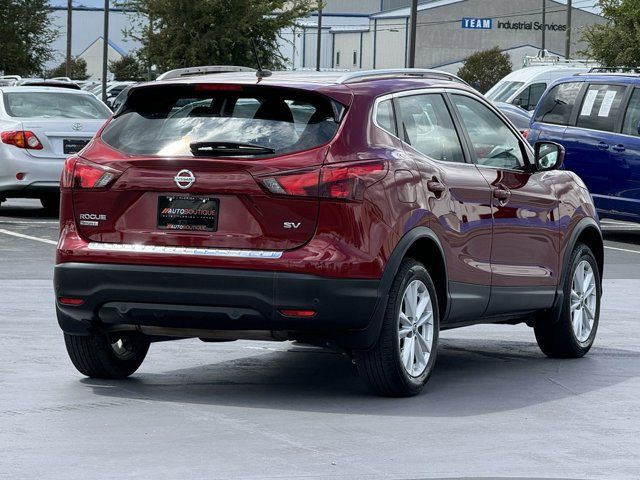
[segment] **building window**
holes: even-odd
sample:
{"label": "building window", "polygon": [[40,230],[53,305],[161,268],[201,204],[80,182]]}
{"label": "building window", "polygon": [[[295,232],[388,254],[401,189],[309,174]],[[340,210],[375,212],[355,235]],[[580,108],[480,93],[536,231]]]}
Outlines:
{"label": "building window", "polygon": [[354,50],[353,53],[353,66],[356,66],[358,64],[357,60],[358,56],[358,52]]}
{"label": "building window", "polygon": [[338,51],[336,53],[336,66],[338,66],[340,65],[340,61],[341,53],[342,52]]}

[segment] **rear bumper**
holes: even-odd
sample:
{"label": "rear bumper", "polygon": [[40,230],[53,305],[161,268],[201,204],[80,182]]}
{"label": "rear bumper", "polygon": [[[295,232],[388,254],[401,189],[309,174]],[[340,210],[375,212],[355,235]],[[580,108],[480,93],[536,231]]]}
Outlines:
{"label": "rear bumper", "polygon": [[[212,331],[266,331],[289,332],[288,338],[296,338],[296,334],[311,334],[349,346],[366,347],[375,337],[377,322],[381,317],[386,298],[381,297],[379,280],[336,279],[293,273],[216,269],[80,263],[62,263],[55,267],[54,282],[58,320],[63,332],[80,335],[120,328],[160,327],[166,329],[190,329]],[[308,318],[292,318],[279,313],[281,309],[314,310],[315,316]],[[82,298],[85,302],[79,306],[62,305],[58,300],[62,297]]]}
{"label": "rear bumper", "polygon": [[[0,147],[0,196],[7,197],[35,197],[41,192],[52,192],[59,191],[59,182],[65,159],[61,158],[36,158],[24,151],[11,146],[4,145]],[[19,173],[23,175],[20,180],[15,176]]]}

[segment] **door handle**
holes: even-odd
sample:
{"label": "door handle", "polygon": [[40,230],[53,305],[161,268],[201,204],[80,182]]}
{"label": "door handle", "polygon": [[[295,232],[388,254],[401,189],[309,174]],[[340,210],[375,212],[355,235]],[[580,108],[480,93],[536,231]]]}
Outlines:
{"label": "door handle", "polygon": [[624,152],[626,149],[624,145],[622,144],[618,144],[612,147],[612,149],[616,152]]}
{"label": "door handle", "polygon": [[507,203],[510,198],[511,194],[511,192],[508,188],[501,186],[497,187],[495,187],[492,192],[494,198],[498,199],[500,204],[503,205]]}
{"label": "door handle", "polygon": [[610,146],[610,145],[605,142],[600,141],[597,145],[596,145],[599,150],[608,150]]}
{"label": "door handle", "polygon": [[434,177],[434,179],[427,182],[427,189],[432,192],[436,194],[440,194],[446,191],[446,187],[436,179]]}

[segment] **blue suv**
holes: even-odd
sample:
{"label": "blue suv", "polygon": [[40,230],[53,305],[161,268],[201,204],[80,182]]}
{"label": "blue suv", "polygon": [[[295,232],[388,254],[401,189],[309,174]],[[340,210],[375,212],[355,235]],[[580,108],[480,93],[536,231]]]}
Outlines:
{"label": "blue suv", "polygon": [[585,183],[592,195],[600,217],[640,222],[640,74],[583,74],[558,80],[548,88],[539,102],[532,118],[528,139],[533,144],[539,141],[556,141],[566,148],[565,167],[577,173]]}

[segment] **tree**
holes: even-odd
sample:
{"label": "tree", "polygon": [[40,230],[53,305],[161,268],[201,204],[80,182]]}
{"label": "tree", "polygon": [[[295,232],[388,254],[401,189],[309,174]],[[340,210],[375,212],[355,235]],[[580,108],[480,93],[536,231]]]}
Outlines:
{"label": "tree", "polygon": [[[87,73],[87,64],[84,59],[79,57],[71,58],[70,69],[70,78],[77,80],[85,80],[90,77]],[[66,61],[56,67],[46,72],[47,78],[57,77],[61,77],[66,76]]]}
{"label": "tree", "polygon": [[599,0],[598,5],[608,22],[604,24],[595,24],[584,28],[582,35],[583,39],[588,45],[588,49],[585,53],[599,62],[604,67],[614,67],[618,66],[633,67],[640,67],[640,51],[638,47],[640,39],[640,2],[636,0]]}
{"label": "tree", "polygon": [[256,66],[251,47],[251,38],[255,40],[259,58],[265,68],[283,68],[285,59],[279,51],[278,44],[280,31],[292,25],[317,7],[316,0],[203,0],[186,2],[182,0],[123,0],[118,4],[137,13],[132,19],[134,26],[124,33],[140,42],[142,46],[138,53],[140,58],[148,65],[156,65],[160,72],[176,68],[217,64]]}
{"label": "tree", "polygon": [[479,51],[471,55],[466,59],[464,65],[458,70],[458,76],[483,93],[487,92],[497,82],[512,71],[512,64],[509,55],[500,51],[497,46],[490,49]]}
{"label": "tree", "polygon": [[37,74],[42,71],[45,63],[53,57],[53,52],[51,44],[58,34],[53,28],[50,16],[50,8],[48,0],[0,0],[0,41],[2,46],[0,54],[0,70],[6,74],[13,74],[25,76]]}
{"label": "tree", "polygon": [[138,59],[132,55],[127,55],[117,60],[109,62],[109,71],[113,73],[115,81],[139,81],[146,77],[146,73]]}

